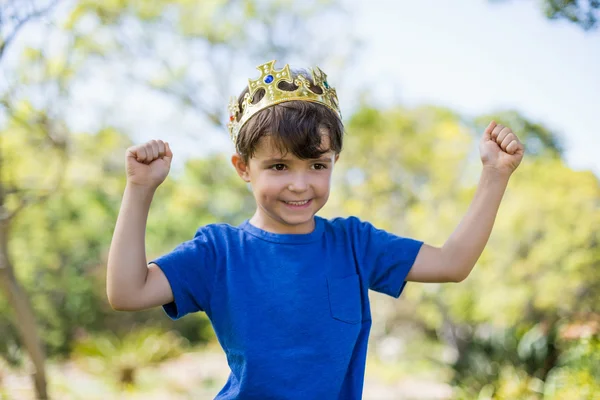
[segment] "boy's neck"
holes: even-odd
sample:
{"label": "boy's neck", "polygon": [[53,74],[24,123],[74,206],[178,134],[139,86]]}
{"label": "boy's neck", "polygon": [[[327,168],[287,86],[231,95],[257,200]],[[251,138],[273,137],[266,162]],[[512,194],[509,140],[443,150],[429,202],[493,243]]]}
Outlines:
{"label": "boy's neck", "polygon": [[264,215],[258,209],[249,221],[249,223],[255,227],[264,231],[276,234],[309,234],[313,232],[315,228],[315,219],[314,215],[309,221],[297,224],[290,224],[283,221],[276,220],[268,215]]}

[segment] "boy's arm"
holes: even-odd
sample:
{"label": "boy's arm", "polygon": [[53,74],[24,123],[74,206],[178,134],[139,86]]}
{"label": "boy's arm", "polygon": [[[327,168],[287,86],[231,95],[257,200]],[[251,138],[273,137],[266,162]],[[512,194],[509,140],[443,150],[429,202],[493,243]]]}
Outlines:
{"label": "boy's arm", "polygon": [[131,311],[145,309],[165,304],[173,301],[173,294],[168,281],[163,272],[155,265],[147,266],[145,250],[145,229],[150,206],[155,190],[166,177],[168,173],[172,156],[168,144],[158,141],[151,141],[144,145],[128,149],[127,154],[127,171],[128,179],[109,252],[107,272],[107,294],[109,302],[114,309]]}
{"label": "boy's arm", "polygon": [[480,147],[481,158],[484,165],[480,181],[473,200],[465,216],[441,249],[424,244],[418,254],[414,264],[407,276],[406,281],[427,282],[459,282],[465,279],[469,274],[482,253],[488,240],[504,193],[511,175],[521,162],[523,156],[524,148],[514,133],[509,129],[492,121],[484,133]]}
{"label": "boy's arm", "polygon": [[463,280],[468,276],[482,252],[489,238],[502,197],[508,182],[508,177],[498,175],[497,171],[484,168],[473,200],[466,214],[456,229],[441,248],[434,247],[424,244],[418,254],[414,264],[407,276],[407,281],[430,282],[458,282]]}

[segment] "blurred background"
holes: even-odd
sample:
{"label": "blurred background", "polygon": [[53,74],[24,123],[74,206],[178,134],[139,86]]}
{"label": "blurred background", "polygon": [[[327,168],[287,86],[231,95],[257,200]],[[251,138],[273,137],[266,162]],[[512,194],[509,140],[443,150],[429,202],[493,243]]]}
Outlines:
{"label": "blurred background", "polygon": [[112,312],[105,295],[106,257],[125,183],[124,156],[126,147],[154,138],[170,141],[175,157],[171,174],[155,195],[146,232],[149,260],[192,237],[198,226],[215,222],[238,224],[253,214],[254,199],[227,161],[233,150],[225,127],[227,100],[258,74],[255,66],[276,58],[280,67],[322,67],[338,92],[347,132],[345,147],[336,170],[332,198],[321,214],[326,217],[356,215],[390,231],[441,246],[467,211],[481,168],[476,144],[491,118],[512,128],[526,144],[527,156],[509,184],[490,242],[471,276],[460,284],[408,284],[400,300],[371,293],[373,321],[364,393],[364,399],[600,399],[600,133],[596,125],[600,107],[600,5],[599,1],[511,0],[420,1],[350,0],[110,0],[100,1],[0,0],[0,399],[212,399],[224,384],[229,370],[206,315],[198,313],[173,322],[159,309],[135,313]]}

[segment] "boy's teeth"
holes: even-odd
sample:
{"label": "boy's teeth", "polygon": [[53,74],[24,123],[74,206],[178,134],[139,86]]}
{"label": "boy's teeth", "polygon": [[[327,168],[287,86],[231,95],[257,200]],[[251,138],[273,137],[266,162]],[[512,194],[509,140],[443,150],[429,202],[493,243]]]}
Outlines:
{"label": "boy's teeth", "polygon": [[303,205],[307,203],[308,201],[307,199],[306,201],[298,202],[286,201],[286,203],[293,205]]}

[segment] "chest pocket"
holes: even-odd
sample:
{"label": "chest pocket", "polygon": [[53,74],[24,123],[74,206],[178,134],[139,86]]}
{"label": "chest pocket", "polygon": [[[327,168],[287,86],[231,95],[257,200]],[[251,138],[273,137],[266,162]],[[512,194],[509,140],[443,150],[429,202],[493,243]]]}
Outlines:
{"label": "chest pocket", "polygon": [[359,276],[355,274],[347,277],[339,278],[327,278],[330,308],[332,317],[341,321],[352,324],[358,324],[362,319],[362,308]]}

